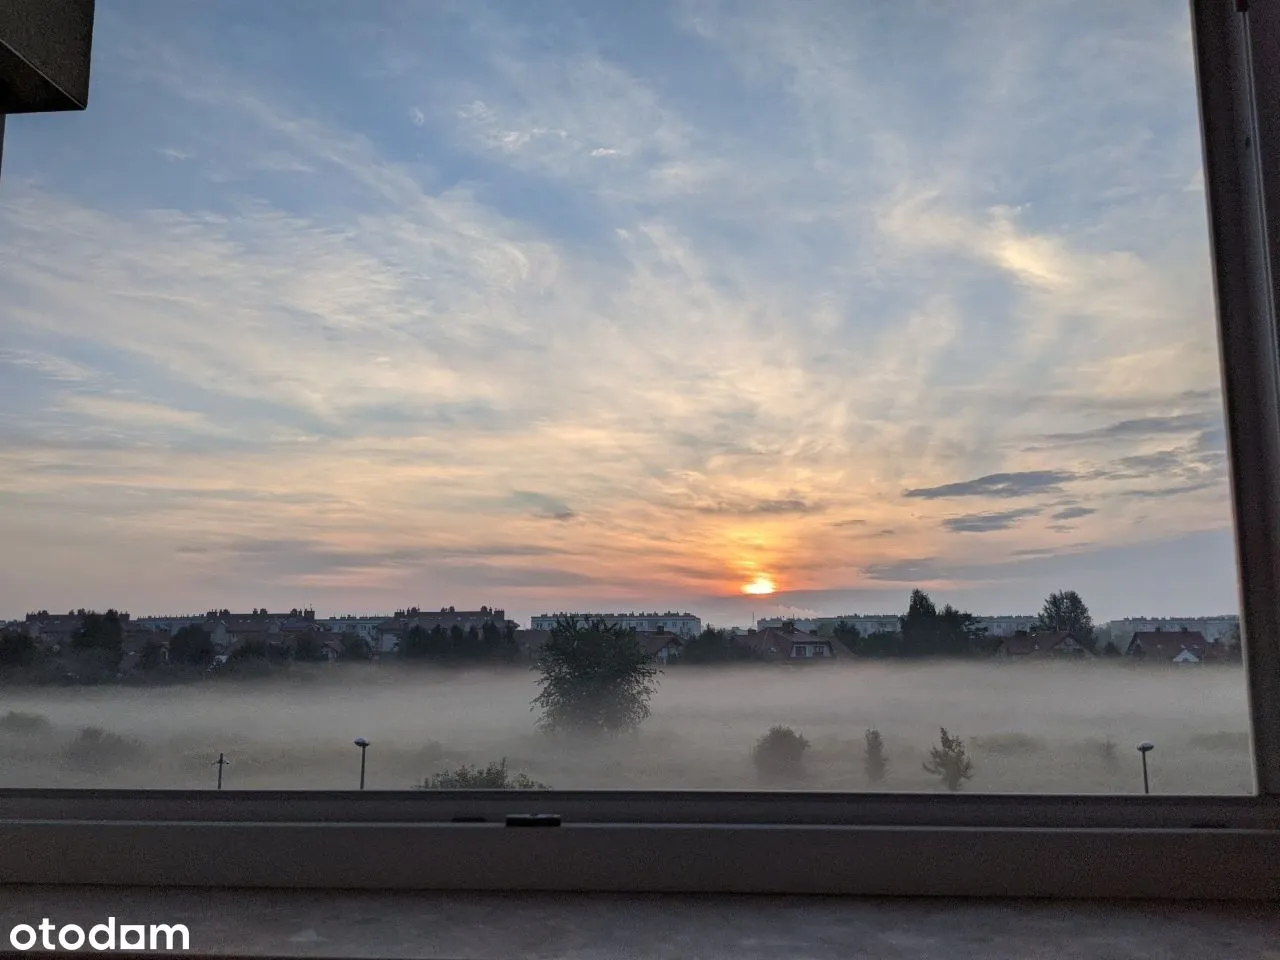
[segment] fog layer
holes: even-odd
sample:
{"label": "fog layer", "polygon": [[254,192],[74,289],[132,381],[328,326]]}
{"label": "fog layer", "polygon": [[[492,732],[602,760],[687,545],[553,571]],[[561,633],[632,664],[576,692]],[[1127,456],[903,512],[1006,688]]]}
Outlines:
{"label": "fog layer", "polygon": [[[509,768],[557,788],[900,790],[942,789],[921,767],[942,726],[964,738],[976,767],[968,792],[1141,792],[1140,741],[1152,740],[1151,785],[1155,793],[1241,794],[1253,791],[1244,671],[1229,667],[1162,668],[1111,664],[862,664],[834,667],[668,668],[661,676],[650,719],[635,734],[592,744],[540,734],[529,703],[538,691],[535,673],[525,670],[455,672],[406,670],[400,664],[317,667],[269,681],[217,681],[163,688],[9,688],[0,701],[0,786],[213,788],[219,751],[227,754],[226,788],[352,789],[360,773],[356,736],[369,738],[367,783],[370,789],[409,789],[435,771],[507,758]],[[783,784],[761,782],[750,760],[751,744],[777,723],[790,726],[810,740],[802,774]],[[864,732],[871,726],[882,732],[889,760],[886,779],[874,785],[864,771]]]}

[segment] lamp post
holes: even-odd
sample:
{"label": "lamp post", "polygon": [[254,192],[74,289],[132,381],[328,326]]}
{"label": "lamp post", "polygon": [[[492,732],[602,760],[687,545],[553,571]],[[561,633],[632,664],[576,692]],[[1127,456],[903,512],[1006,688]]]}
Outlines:
{"label": "lamp post", "polygon": [[223,782],[223,769],[230,762],[225,760],[225,754],[220,752],[218,760],[211,762],[218,767],[217,780],[217,789],[221,791]]}
{"label": "lamp post", "polygon": [[1149,741],[1144,741],[1137,746],[1142,758],[1143,779],[1144,787],[1144,794],[1150,794],[1147,759],[1147,754],[1154,749],[1154,744]]}
{"label": "lamp post", "polygon": [[366,758],[366,751],[370,741],[363,737],[358,737],[353,744],[360,748],[361,752],[360,783],[359,789],[363,790],[365,786]]}

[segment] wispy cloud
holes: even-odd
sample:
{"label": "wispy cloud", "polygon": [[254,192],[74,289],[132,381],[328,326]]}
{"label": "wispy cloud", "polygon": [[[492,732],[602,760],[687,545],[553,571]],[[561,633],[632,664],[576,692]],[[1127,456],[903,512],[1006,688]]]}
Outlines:
{"label": "wispy cloud", "polygon": [[907,497],[935,499],[974,496],[979,497],[1011,498],[1056,491],[1064,483],[1076,478],[1074,473],[1062,471],[1025,471],[1027,472],[993,474],[966,481],[951,483],[933,487],[906,490],[903,495]]}
{"label": "wispy cloud", "polygon": [[[1,222],[0,530],[29,546],[0,571],[0,606],[81,604],[93,591],[111,603],[230,603],[210,590],[268,603],[308,585],[364,610],[411,590],[449,591],[439,602],[535,606],[735,596],[743,580],[767,572],[789,593],[835,590],[999,562],[1016,549],[1070,552],[1067,536],[1116,549],[1175,533],[1220,529],[1228,515],[1203,203],[1187,190],[1200,165],[1185,12],[1151,1],[1078,10],[978,3],[955,16],[921,8],[696,0],[629,13],[483,4],[264,12],[253,49],[226,43],[235,13],[149,1],[103,12],[96,36],[95,105],[67,122],[31,128],[23,154],[7,159]],[[116,574],[202,544],[150,587]]]}
{"label": "wispy cloud", "polygon": [[967,533],[978,533],[1005,530],[1015,526],[1020,520],[1039,514],[1040,510],[1035,507],[1006,511],[965,515],[946,519],[943,523],[944,527],[952,532]]}
{"label": "wispy cloud", "polygon": [[1083,518],[1097,513],[1095,509],[1078,506],[1072,506],[1063,509],[1052,514],[1052,519],[1056,521],[1065,521]]}

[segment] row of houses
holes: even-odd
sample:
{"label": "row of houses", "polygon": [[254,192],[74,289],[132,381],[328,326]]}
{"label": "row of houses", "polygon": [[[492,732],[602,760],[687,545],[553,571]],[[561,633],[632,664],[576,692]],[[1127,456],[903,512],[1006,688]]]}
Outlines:
{"label": "row of houses", "polygon": [[[1239,659],[1240,647],[1223,639],[1216,640],[1207,638],[1200,632],[1184,628],[1177,630],[1136,631],[1120,643],[1110,639],[1113,654],[1152,663],[1187,664],[1224,663]],[[1018,635],[1003,639],[996,648],[996,656],[1001,659],[1024,660],[1053,659],[1096,659],[1097,655],[1069,631],[1053,631]]]}
{"label": "row of houses", "polygon": [[697,636],[702,630],[702,620],[689,612],[664,612],[598,613],[565,612],[536,615],[532,617],[530,626],[532,630],[548,631],[553,629],[558,621],[571,620],[581,625],[601,620],[611,626],[628,628],[642,633],[667,633],[686,638]]}
{"label": "row of houses", "polygon": [[[797,618],[761,618],[756,625],[758,629],[779,629],[791,624],[803,632],[823,636],[832,636],[839,627],[854,627],[862,637],[878,633],[889,633],[898,631],[900,627],[900,614],[851,614],[831,617]],[[1036,616],[997,615],[976,618],[978,624],[985,629],[989,637],[1006,637],[1033,630],[1038,622]]]}
{"label": "row of houses", "polygon": [[[1231,643],[1240,641],[1239,616],[1223,615],[1208,617],[1192,617],[1126,618],[1107,622],[1098,627],[1097,634],[1105,640],[1112,639],[1120,646],[1136,633],[1151,632],[1172,632],[1184,630],[1199,632],[1211,643],[1222,642]],[[792,618],[781,617],[763,618],[756,623],[757,628],[781,628],[790,623],[805,633],[816,633],[820,636],[832,636],[839,626],[856,628],[862,636],[899,630],[900,614],[848,614],[832,617]],[[992,638],[1013,637],[1023,633],[1030,634],[1038,628],[1039,618],[1034,615],[1010,615],[976,616],[976,623]]]}
{"label": "row of houses", "polygon": [[[168,639],[184,627],[198,624],[209,636],[220,661],[245,644],[258,643],[285,656],[295,651],[301,637],[309,635],[323,659],[338,660],[344,647],[336,635],[357,635],[374,655],[395,653],[412,628],[481,631],[491,624],[515,641],[520,654],[533,658],[557,622],[567,619],[582,623],[598,620],[632,629],[652,656],[664,664],[679,655],[686,642],[702,631],[702,619],[685,612],[605,613],[566,612],[534,616],[528,631],[507,617],[503,609],[483,606],[476,610],[406,608],[393,614],[318,618],[310,608],[270,614],[265,608],[237,614],[225,609],[194,615],[131,618],[128,613],[119,613],[126,657],[140,657],[148,645],[163,658],[167,657]],[[1109,623],[1099,630],[1099,647],[1110,643],[1121,656],[1179,663],[1219,662],[1239,655],[1239,621],[1235,616],[1207,618],[1130,618]],[[761,619],[755,629],[737,632],[734,639],[767,660],[832,662],[854,656],[834,635],[837,625],[855,626],[862,635],[898,630],[898,615],[848,615],[807,619]],[[1000,639],[995,655],[1004,659],[1085,658],[1095,655],[1070,632],[1036,632],[1037,617],[1003,615],[978,619],[991,637]],[[85,610],[61,615],[40,611],[13,625],[33,636],[42,648],[54,652],[68,644],[81,625]]]}

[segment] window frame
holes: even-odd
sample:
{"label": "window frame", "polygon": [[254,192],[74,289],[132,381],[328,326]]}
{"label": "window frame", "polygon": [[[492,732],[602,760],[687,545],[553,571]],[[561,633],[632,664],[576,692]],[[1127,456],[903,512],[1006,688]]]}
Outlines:
{"label": "window frame", "polygon": [[[1258,793],[1250,797],[973,795],[587,791],[503,792],[0,790],[0,883],[26,883],[472,890],[647,891],[1254,899],[1280,899],[1280,356],[1274,276],[1280,276],[1280,0],[1190,0],[1241,590],[1241,615]],[[558,814],[560,825],[547,827],[508,815]]]}

